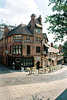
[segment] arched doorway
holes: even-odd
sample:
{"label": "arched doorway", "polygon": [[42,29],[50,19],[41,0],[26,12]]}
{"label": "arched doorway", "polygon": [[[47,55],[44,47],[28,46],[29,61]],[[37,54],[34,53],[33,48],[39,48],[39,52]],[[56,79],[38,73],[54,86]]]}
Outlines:
{"label": "arched doorway", "polygon": [[37,61],[37,69],[41,68],[40,67],[40,63],[41,62]]}

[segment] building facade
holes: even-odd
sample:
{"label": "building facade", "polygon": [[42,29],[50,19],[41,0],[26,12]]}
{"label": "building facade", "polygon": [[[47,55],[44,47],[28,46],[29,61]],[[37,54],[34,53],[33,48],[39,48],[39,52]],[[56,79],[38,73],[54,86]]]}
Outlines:
{"label": "building facade", "polygon": [[59,64],[63,64],[64,63],[63,60],[63,52],[62,47],[61,49],[59,45],[59,49],[55,49],[53,46],[53,43],[50,44],[52,45],[48,45],[48,42],[45,43],[43,40],[43,58],[42,56],[43,60],[43,65],[44,67],[51,66],[55,66]]}
{"label": "building facade", "polygon": [[42,42],[41,44],[42,36],[42,25],[41,21],[42,19],[40,15],[38,18],[35,18],[35,16],[33,13],[31,16],[31,19],[28,25],[25,25],[21,24],[15,28],[11,31],[10,32],[6,26],[4,29],[4,33],[3,37],[0,41],[0,62],[4,62],[2,63],[6,64],[10,66],[13,66],[13,61],[15,64],[16,69],[20,69],[21,65],[21,64],[25,67],[33,67],[33,66],[37,67],[37,66],[41,67],[42,63],[41,65],[41,48]]}
{"label": "building facade", "polygon": [[[48,39],[45,33],[43,35],[42,32],[42,21],[41,14],[37,19],[33,13],[31,16],[31,19],[28,25],[21,24],[13,29],[14,30],[9,31],[8,27],[6,25],[4,28],[4,34],[2,39],[0,39],[0,62],[1,62],[9,66],[13,67],[14,64],[16,70],[17,69],[21,69],[21,66],[25,67],[23,68],[30,67],[36,67],[38,69],[39,67],[43,67],[49,65],[47,64],[51,65],[50,64],[50,58],[53,59],[54,60],[51,60],[52,61],[51,64],[55,65],[56,62],[57,65],[57,56],[58,52],[55,50],[54,49],[54,48],[48,45]],[[54,55],[53,57],[55,57],[56,61],[54,59],[54,58],[49,57],[50,53],[52,54],[50,55]]]}
{"label": "building facade", "polygon": [[10,31],[16,27],[12,25],[7,25],[3,23],[1,24],[0,25],[0,39],[3,38],[4,31],[4,27],[7,26],[9,31]]}

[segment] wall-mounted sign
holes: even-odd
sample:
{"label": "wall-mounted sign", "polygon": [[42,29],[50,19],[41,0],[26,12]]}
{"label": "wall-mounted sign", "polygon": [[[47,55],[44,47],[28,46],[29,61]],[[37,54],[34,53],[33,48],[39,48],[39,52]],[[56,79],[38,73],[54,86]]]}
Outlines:
{"label": "wall-mounted sign", "polygon": [[40,57],[37,57],[37,60],[40,60]]}

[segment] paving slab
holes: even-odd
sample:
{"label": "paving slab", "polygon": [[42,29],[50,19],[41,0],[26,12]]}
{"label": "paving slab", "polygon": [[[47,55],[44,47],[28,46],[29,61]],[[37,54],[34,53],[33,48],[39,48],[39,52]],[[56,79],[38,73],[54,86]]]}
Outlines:
{"label": "paving slab", "polygon": [[55,100],[67,87],[67,66],[57,71],[52,73],[42,74],[37,74],[39,73],[28,75],[28,72],[14,72],[16,71],[12,72],[3,74],[0,74],[0,100],[33,100],[33,96],[34,98],[37,94],[37,98],[42,98],[44,96],[43,100],[48,100],[46,99],[50,98],[50,100]]}

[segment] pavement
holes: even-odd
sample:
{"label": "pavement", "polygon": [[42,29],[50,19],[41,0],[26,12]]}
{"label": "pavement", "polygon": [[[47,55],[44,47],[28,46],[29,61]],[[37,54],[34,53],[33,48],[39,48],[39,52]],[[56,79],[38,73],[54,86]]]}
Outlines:
{"label": "pavement", "polygon": [[[55,100],[66,88],[67,90],[67,65],[64,65],[63,68],[52,73],[42,74],[38,74],[37,72],[29,75],[29,73],[28,72],[24,72],[12,70],[5,66],[1,64],[0,65],[0,100],[48,100],[48,98],[50,98],[49,100]],[[40,98],[44,97],[43,98],[43,99]],[[38,97],[40,99],[37,99]],[[36,99],[34,99],[35,97]]]}

